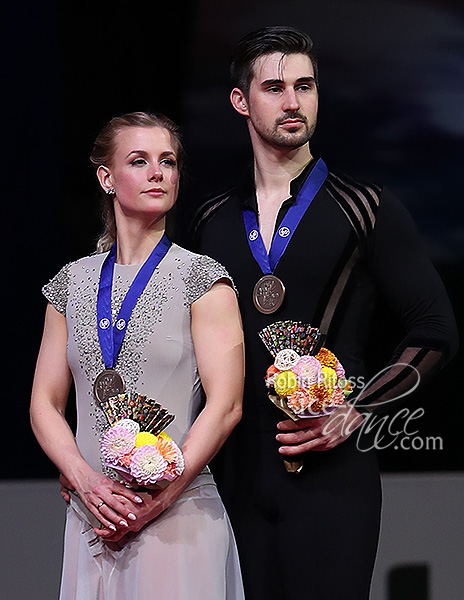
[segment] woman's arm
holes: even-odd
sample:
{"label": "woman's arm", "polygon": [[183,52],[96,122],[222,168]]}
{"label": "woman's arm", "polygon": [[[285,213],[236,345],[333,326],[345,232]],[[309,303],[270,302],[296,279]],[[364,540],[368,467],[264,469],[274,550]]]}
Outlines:
{"label": "woman's arm", "polygon": [[[171,505],[216,454],[241,417],[244,375],[244,347],[242,325],[236,295],[229,284],[217,281],[209,291],[191,305],[191,329],[199,373],[206,396],[205,405],[193,424],[182,447],[185,463],[184,473],[161,491],[149,492],[149,499],[144,495],[145,503],[136,509],[137,521],[130,524],[131,531],[138,531]],[[108,537],[113,541],[121,537],[116,534]]]}
{"label": "woman's arm", "polygon": [[[35,372],[30,409],[32,429],[39,443],[44,451],[76,491],[88,509],[107,527],[113,530],[129,517],[133,503],[137,502],[135,493],[91,468],[79,452],[72,432],[65,418],[65,412],[71,381],[71,375],[67,362],[66,350],[67,344],[67,327],[65,317],[50,304],[47,307],[43,336]],[[124,496],[128,500],[123,504],[114,493]],[[98,504],[103,501],[104,505],[97,509]]]}

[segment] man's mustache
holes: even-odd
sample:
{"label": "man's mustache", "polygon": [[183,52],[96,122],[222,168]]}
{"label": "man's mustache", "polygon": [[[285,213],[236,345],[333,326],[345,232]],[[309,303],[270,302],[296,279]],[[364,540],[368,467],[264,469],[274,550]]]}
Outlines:
{"label": "man's mustache", "polygon": [[298,119],[304,122],[305,123],[307,122],[307,118],[303,115],[297,111],[293,112],[289,112],[277,119],[276,123],[279,124],[284,122],[288,120],[289,119]]}

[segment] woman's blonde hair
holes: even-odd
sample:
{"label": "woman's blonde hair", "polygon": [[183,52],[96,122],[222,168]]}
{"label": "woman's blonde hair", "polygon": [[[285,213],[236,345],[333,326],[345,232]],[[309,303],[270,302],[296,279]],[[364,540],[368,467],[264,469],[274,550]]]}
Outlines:
{"label": "woman's blonde hair", "polygon": [[[167,117],[161,113],[133,112],[112,118],[102,129],[96,139],[89,159],[96,170],[101,166],[111,167],[116,147],[116,137],[121,130],[132,127],[159,127],[169,131],[176,150],[176,155],[179,171],[182,167],[183,157],[183,150],[179,127]],[[97,253],[105,252],[110,249],[116,239],[116,224],[114,212],[114,206],[112,196],[101,190],[102,206],[102,217],[104,229],[97,241]],[[173,208],[167,215],[167,229],[172,227],[172,216]]]}

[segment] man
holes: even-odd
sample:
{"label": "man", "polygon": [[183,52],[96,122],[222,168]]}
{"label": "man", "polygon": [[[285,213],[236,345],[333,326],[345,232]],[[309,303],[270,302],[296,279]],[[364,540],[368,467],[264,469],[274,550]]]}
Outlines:
{"label": "man", "polygon": [[[395,400],[406,393],[455,353],[457,343],[454,317],[443,285],[422,249],[409,215],[387,190],[335,175],[313,157],[309,144],[316,125],[318,102],[317,66],[309,36],[290,27],[269,27],[247,35],[235,49],[230,67],[234,86],[230,96],[233,108],[246,119],[254,154],[253,167],[233,190],[205,202],[199,209],[193,227],[196,248],[226,265],[239,290],[245,334],[247,367],[243,419],[212,466],[236,533],[248,600],[296,599],[327,600],[363,600],[368,598],[378,538],[381,496],[378,469],[373,445],[362,425],[375,413],[394,409]],[[329,415],[311,419],[289,420],[268,400],[263,376],[273,359],[257,335],[265,326],[288,318],[321,328],[325,346],[334,352],[355,384],[353,399]],[[364,363],[365,340],[375,293],[383,295],[401,319],[404,332],[389,366],[363,388],[361,381],[368,381]],[[282,458],[304,460],[301,472],[287,472]]]}

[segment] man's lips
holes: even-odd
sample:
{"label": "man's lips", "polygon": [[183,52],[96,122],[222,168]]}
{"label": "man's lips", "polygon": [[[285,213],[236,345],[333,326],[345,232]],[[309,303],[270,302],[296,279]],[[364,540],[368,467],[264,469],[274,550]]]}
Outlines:
{"label": "man's lips", "polygon": [[285,120],[280,122],[279,125],[284,126],[292,127],[300,125],[304,123],[305,122],[301,119],[287,119]]}

